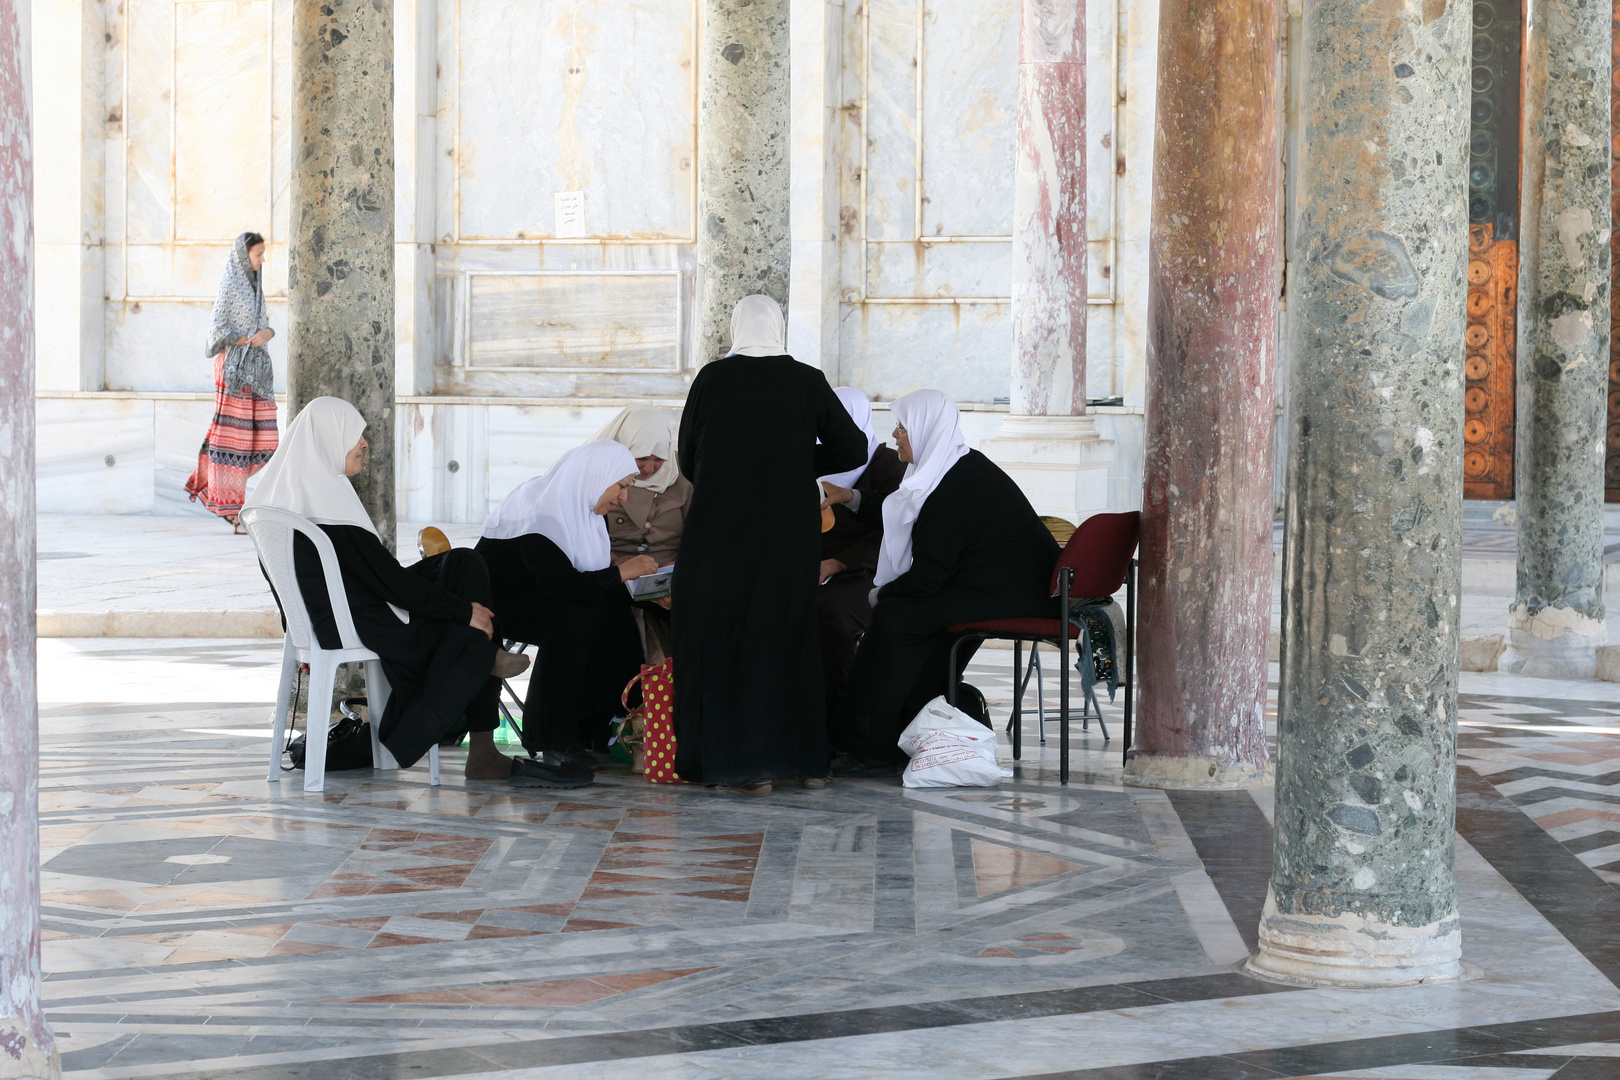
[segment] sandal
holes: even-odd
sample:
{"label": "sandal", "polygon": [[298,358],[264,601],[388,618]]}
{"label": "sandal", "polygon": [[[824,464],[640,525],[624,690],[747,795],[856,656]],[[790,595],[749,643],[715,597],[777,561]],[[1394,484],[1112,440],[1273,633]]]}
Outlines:
{"label": "sandal", "polygon": [[748,784],[740,785],[722,785],[717,789],[726,793],[755,797],[770,796],[773,792],[773,784],[771,780],[760,780]]}
{"label": "sandal", "polygon": [[224,515],[223,520],[233,526],[233,534],[240,535],[245,535],[246,531],[245,526],[241,523],[238,515]]}

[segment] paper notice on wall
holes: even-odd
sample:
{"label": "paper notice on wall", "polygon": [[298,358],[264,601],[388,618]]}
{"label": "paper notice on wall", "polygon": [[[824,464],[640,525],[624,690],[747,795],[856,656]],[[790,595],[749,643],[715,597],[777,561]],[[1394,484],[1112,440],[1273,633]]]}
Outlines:
{"label": "paper notice on wall", "polygon": [[554,235],[558,238],[571,238],[586,237],[588,233],[585,220],[585,197],[583,191],[554,192],[555,222],[555,230]]}

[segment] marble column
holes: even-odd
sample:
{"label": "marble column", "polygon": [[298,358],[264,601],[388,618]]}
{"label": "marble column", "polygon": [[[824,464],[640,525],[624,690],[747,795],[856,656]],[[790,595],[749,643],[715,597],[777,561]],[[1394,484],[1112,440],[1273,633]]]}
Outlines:
{"label": "marble column", "polygon": [[385,543],[392,549],[395,537],[394,416],[395,404],[395,212],[393,44],[393,5],[369,0],[294,0],[293,27],[293,102],[288,344],[290,414],[317,396],[338,396],[355,404],[368,422],[365,436],[371,447],[367,467],[353,480]]}
{"label": "marble column", "polygon": [[1084,8],[1081,0],[1020,0],[1019,101],[1016,132],[1011,309],[1013,343],[1009,419],[981,449],[1017,480],[1038,511],[1076,522],[1107,506],[1107,468],[1113,445],[1099,438],[1086,412],[1087,235],[1085,213],[1085,151],[1086,117]]}
{"label": "marble column", "polygon": [[1309,984],[1396,985],[1457,977],[1460,971],[1460,927],[1453,865],[1463,432],[1463,378],[1467,243],[1466,179],[1471,10],[1462,0],[1409,4],[1314,0],[1303,18],[1300,156],[1295,233],[1298,253],[1290,279],[1291,435],[1284,566],[1283,642],[1273,870],[1252,967],[1271,976]]}
{"label": "marble column", "polygon": [[33,186],[33,147],[31,134],[29,0],[0,0],[0,580],[6,584],[0,591],[0,1078],[39,1080],[60,1077],[58,1054],[40,1004],[41,965],[38,808],[38,722],[36,672],[35,376]]}
{"label": "marble column", "polygon": [[1516,674],[1589,678],[1596,672],[1595,649],[1606,642],[1603,549],[1604,464],[1610,321],[1610,85],[1613,10],[1597,0],[1554,0],[1531,5],[1524,54],[1524,123],[1515,485],[1518,542],[1516,598],[1508,614],[1509,649],[1500,666]]}
{"label": "marble column", "polygon": [[1265,731],[1273,544],[1272,441],[1279,285],[1278,225],[1279,115],[1277,110],[1279,9],[1274,0],[1167,0],[1160,6],[1157,110],[1151,243],[1139,651],[1143,681],[1133,750],[1124,770],[1126,783],[1176,787],[1246,787],[1270,783]]}
{"label": "marble column", "polygon": [[699,97],[696,363],[700,364],[722,356],[729,343],[731,310],[742,296],[761,292],[776,299],[787,313],[790,266],[790,5],[788,0],[705,0],[699,58]]}

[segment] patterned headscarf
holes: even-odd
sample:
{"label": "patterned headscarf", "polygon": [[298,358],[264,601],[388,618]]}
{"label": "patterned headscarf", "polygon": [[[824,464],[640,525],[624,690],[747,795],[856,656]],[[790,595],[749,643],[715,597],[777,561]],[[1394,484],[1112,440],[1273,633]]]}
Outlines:
{"label": "patterned headscarf", "polygon": [[250,233],[245,232],[235,239],[215,301],[206,355],[213,357],[226,350],[223,377],[227,393],[273,398],[273,373],[269,356],[265,348],[234,344],[240,337],[249,337],[270,325],[260,274],[252,270],[248,254]]}

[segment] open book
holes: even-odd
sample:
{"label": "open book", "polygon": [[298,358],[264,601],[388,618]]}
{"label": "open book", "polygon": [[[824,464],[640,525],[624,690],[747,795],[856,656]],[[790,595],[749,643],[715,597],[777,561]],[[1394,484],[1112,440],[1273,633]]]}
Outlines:
{"label": "open book", "polygon": [[656,600],[670,595],[674,564],[659,568],[655,573],[625,582],[633,600]]}

